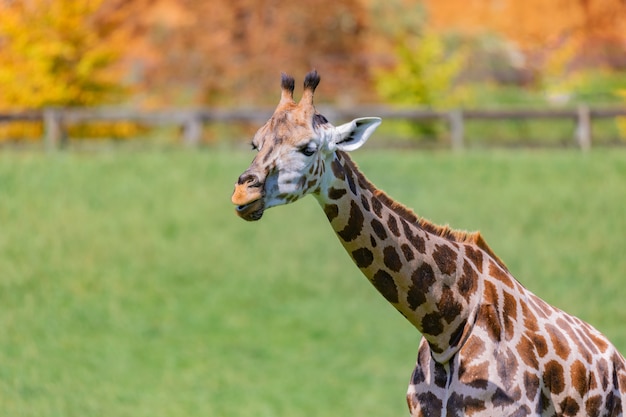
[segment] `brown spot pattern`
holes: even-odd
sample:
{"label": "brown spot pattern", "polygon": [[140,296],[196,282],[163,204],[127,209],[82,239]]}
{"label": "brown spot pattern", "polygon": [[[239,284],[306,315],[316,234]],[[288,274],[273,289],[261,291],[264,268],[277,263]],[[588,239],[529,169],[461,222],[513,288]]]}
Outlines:
{"label": "brown spot pattern", "polygon": [[607,362],[604,358],[600,358],[597,362],[597,371],[599,375],[600,383],[603,391],[607,391],[606,390],[609,384],[609,377],[608,366]]}
{"label": "brown spot pattern", "polygon": [[602,404],[602,399],[600,395],[596,395],[587,399],[585,403],[585,408],[587,416],[596,417],[600,415],[600,411]]}
{"label": "brown spot pattern", "polygon": [[368,212],[370,211],[370,207],[369,203],[367,199],[363,194],[361,197],[361,203],[363,207],[364,210]]}
{"label": "brown spot pattern", "polygon": [[570,324],[565,320],[561,317],[559,317],[556,321],[556,323],[557,327],[567,334],[571,339],[573,341],[578,341],[575,333]]}
{"label": "brown spot pattern", "polygon": [[428,263],[423,263],[411,274],[411,284],[407,293],[407,301],[411,309],[415,310],[426,301],[425,295],[429,290],[431,286],[435,283],[435,276],[432,268]]}
{"label": "brown spot pattern", "polygon": [[472,295],[476,292],[477,288],[478,275],[476,273],[467,261],[465,259],[463,267],[463,273],[457,281],[457,285],[459,294],[464,298],[466,302],[469,302]]}
{"label": "brown spot pattern", "polygon": [[453,291],[447,286],[443,286],[442,293],[441,297],[437,303],[437,307],[440,315],[448,324],[452,322],[461,312],[463,306],[456,301]]}
{"label": "brown spot pattern", "polygon": [[384,240],[387,238],[387,233],[385,229],[383,224],[377,219],[372,219],[371,222],[371,226],[374,231],[378,237],[379,239]]}
{"label": "brown spot pattern", "polygon": [[423,233],[418,230],[408,223],[405,219],[401,218],[401,224],[403,228],[404,233],[406,240],[407,238],[419,253],[426,254],[425,242],[424,238],[419,234]]}
{"label": "brown spot pattern", "polygon": [[528,303],[526,303],[523,299],[521,303],[520,303],[522,315],[524,319],[524,326],[527,332],[537,332],[539,329],[536,316],[529,310]]}
{"label": "brown spot pattern", "polygon": [[512,388],[511,384],[515,384],[518,365],[516,354],[512,350],[507,348],[500,351],[498,353],[496,364],[496,369],[501,381],[503,381],[504,387],[505,389],[509,390]]}
{"label": "brown spot pattern", "polygon": [[492,402],[495,407],[504,407],[509,405],[513,403],[514,399],[509,396],[502,388],[498,387],[497,387],[491,399]]}
{"label": "brown spot pattern", "polygon": [[489,262],[489,275],[511,288],[514,288],[511,277],[506,273],[491,259]]}
{"label": "brown spot pattern", "polygon": [[456,393],[453,392],[450,396],[447,403],[447,408],[450,414],[451,411],[456,410],[462,411],[466,415],[470,416],[485,409],[485,402],[477,398]]}
{"label": "brown spot pattern", "polygon": [[513,338],[515,334],[515,328],[517,316],[517,303],[513,295],[506,291],[503,291],[503,320],[505,332],[505,337],[508,341]]}
{"label": "brown spot pattern", "polygon": [[587,371],[585,365],[581,361],[577,360],[571,365],[571,380],[574,387],[581,397],[586,393],[587,389],[587,381],[588,383],[587,375]]}
{"label": "brown spot pattern", "polygon": [[459,325],[451,334],[448,344],[451,346],[457,346],[460,341],[465,329],[467,322],[466,320],[463,320]]}
{"label": "brown spot pattern", "polygon": [[431,416],[436,416],[441,415],[443,405],[441,400],[432,393],[430,392],[421,393],[416,396],[417,400],[421,407],[421,412],[424,417]]}
{"label": "brown spot pattern", "polygon": [[[618,383],[620,387],[626,387],[626,369],[623,364],[618,364],[620,365],[616,365],[616,370],[619,372]],[[612,362],[616,364],[620,363],[620,359],[617,352],[614,352]]]}
{"label": "brown spot pattern", "polygon": [[533,369],[537,369],[539,364],[537,357],[535,353],[535,347],[531,340],[525,335],[521,337],[521,338],[517,346],[517,350],[523,362],[528,366]]}
{"label": "brown spot pattern", "polygon": [[353,201],[351,201],[351,206],[349,218],[347,224],[342,231],[338,232],[338,234],[344,241],[349,242],[357,238],[361,232],[363,226],[364,218],[362,213],[360,209],[357,204]]}
{"label": "brown spot pattern", "polygon": [[536,350],[536,351],[540,357],[544,357],[548,352],[548,346],[545,338],[541,335],[537,334],[533,334],[532,337],[533,344]]}
{"label": "brown spot pattern", "polygon": [[338,215],[339,211],[338,206],[335,204],[326,204],[324,207],[324,211],[329,221],[331,221],[335,219]]}
{"label": "brown spot pattern", "polygon": [[401,247],[401,249],[406,260],[410,262],[411,261],[415,258],[413,251],[407,244],[402,244]]}
{"label": "brown spot pattern", "polygon": [[434,373],[434,379],[435,385],[436,385],[442,388],[445,388],[448,378],[447,379],[447,374],[443,365],[437,362],[435,362]]}
{"label": "brown spot pattern", "polygon": [[355,250],[352,252],[352,256],[356,264],[359,268],[367,268],[373,261],[374,257],[372,252],[367,248],[363,247]]}
{"label": "brown spot pattern", "polygon": [[372,282],[376,289],[391,303],[398,303],[398,293],[396,285],[393,279],[390,274],[383,270],[378,270],[372,278]]}
{"label": "brown spot pattern", "polygon": [[499,303],[497,289],[493,283],[489,281],[484,281],[484,296],[483,303],[487,305],[493,305],[496,310],[500,309],[499,308]]}
{"label": "brown spot pattern", "polygon": [[418,234],[417,234],[412,237],[411,242],[418,252],[425,254],[426,252],[426,247],[424,238],[423,238]]}
{"label": "brown spot pattern", "polygon": [[550,324],[546,324],[545,329],[549,335],[554,350],[557,355],[563,359],[567,359],[571,350],[569,346],[569,342],[563,334],[560,329]]}
{"label": "brown spot pattern", "polygon": [[348,184],[350,190],[354,196],[357,196],[357,188],[353,178],[353,173],[348,165],[344,166],[345,174],[346,172],[345,178]]}
{"label": "brown spot pattern", "polygon": [[476,365],[472,365],[466,368],[459,369],[459,381],[468,386],[479,389],[487,389],[489,382],[489,362],[483,362]]}
{"label": "brown spot pattern", "polygon": [[480,338],[475,336],[471,336],[464,345],[462,349],[463,353],[465,357],[474,359],[480,356],[484,352],[485,348],[484,341]]}
{"label": "brown spot pattern", "polygon": [[546,309],[542,304],[542,300],[541,300],[536,297],[530,297],[529,296],[528,301],[531,305],[532,303],[533,311],[537,313],[539,317],[543,318],[547,318],[549,314],[546,310]]}
{"label": "brown spot pattern", "polygon": [[536,398],[537,392],[539,388],[540,380],[538,376],[531,372],[525,371],[524,374],[524,386],[526,391],[526,395],[529,400],[532,401]]}
{"label": "brown spot pattern", "polygon": [[422,319],[420,332],[431,335],[439,335],[443,330],[443,325],[441,321],[440,316],[437,312],[427,313]]}
{"label": "brown spot pattern", "polygon": [[482,326],[488,333],[488,337],[493,340],[500,341],[501,328],[497,311],[495,310],[494,306],[485,304],[480,307],[478,312],[479,320],[478,324]]}
{"label": "brown spot pattern", "polygon": [[597,354],[598,352],[597,348],[591,341],[591,340],[587,334],[579,328],[576,331],[581,341],[584,343],[588,350],[592,354]]}
{"label": "brown spot pattern", "polygon": [[606,352],[608,345],[605,339],[602,338],[597,336],[597,335],[590,331],[589,335],[590,337],[593,341],[600,351],[602,353]]}
{"label": "brown spot pattern", "polygon": [[557,395],[561,393],[565,389],[564,371],[563,367],[560,363],[555,360],[551,360],[546,363],[545,368],[543,376],[543,382],[545,386],[549,389],[551,393]]}
{"label": "brown spot pattern", "polygon": [[428,368],[428,361],[430,358],[430,354],[429,350],[424,348],[420,348],[418,352],[417,365],[412,375],[411,380],[412,384],[416,385],[425,381],[425,375],[423,370]]}
{"label": "brown spot pattern", "polygon": [[381,202],[374,196],[371,200],[371,205],[374,212],[379,218],[382,218],[382,210],[383,206]]}
{"label": "brown spot pattern", "polygon": [[328,197],[333,200],[337,200],[343,197],[347,192],[345,189],[338,189],[331,187],[328,191]]}
{"label": "brown spot pattern", "polygon": [[331,165],[331,169],[334,175],[337,179],[343,180],[345,177],[345,172],[343,167],[340,162],[336,157],[332,162]]}
{"label": "brown spot pattern", "polygon": [[536,297],[535,296],[535,300],[537,300],[537,305],[539,305],[542,309],[546,317],[550,317],[553,313],[554,311],[553,307],[544,301]]}
{"label": "brown spot pattern", "polygon": [[466,255],[472,262],[480,273],[482,273],[483,265],[483,258],[482,251],[469,245],[465,245],[465,251]]}
{"label": "brown spot pattern", "polygon": [[361,189],[365,189],[369,187],[368,186],[369,182],[367,180],[361,173],[357,171],[357,176],[358,184]]}
{"label": "brown spot pattern", "polygon": [[398,226],[396,218],[392,215],[390,215],[387,220],[387,224],[388,228],[392,233],[394,236],[399,237],[400,236],[400,232]]}
{"label": "brown spot pattern", "polygon": [[563,400],[560,404],[562,415],[567,416],[574,416],[578,414],[580,408],[578,404],[572,397],[568,396]]}
{"label": "brown spot pattern", "polygon": [[589,390],[593,390],[597,388],[598,384],[597,385],[597,380],[594,372],[592,372],[588,374],[588,388]]}
{"label": "brown spot pattern", "polygon": [[456,271],[456,266],[457,254],[453,249],[446,245],[437,245],[433,252],[432,256],[437,266],[442,273],[450,275]]}
{"label": "brown spot pattern", "polygon": [[402,267],[402,264],[398,254],[394,247],[388,246],[383,249],[383,259],[384,263],[391,271],[395,272],[399,272]]}

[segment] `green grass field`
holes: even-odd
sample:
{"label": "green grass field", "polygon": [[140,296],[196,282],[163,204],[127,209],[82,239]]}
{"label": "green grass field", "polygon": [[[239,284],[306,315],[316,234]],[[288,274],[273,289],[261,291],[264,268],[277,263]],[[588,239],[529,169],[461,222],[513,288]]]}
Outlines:
{"label": "green grass field", "polygon": [[[0,152],[0,416],[133,416],[407,416],[404,394],[417,352],[419,334],[372,288],[348,259],[313,198],[268,211],[259,223],[246,223],[235,216],[229,200],[233,183],[253,156],[249,153],[210,149],[197,152],[175,150],[72,152],[49,155],[29,152]],[[577,151],[489,151],[460,153],[436,152],[358,151],[353,157],[374,183],[430,220],[465,229],[478,229],[523,284],[550,302],[594,324],[626,352],[626,149],[595,150],[585,156]]]}

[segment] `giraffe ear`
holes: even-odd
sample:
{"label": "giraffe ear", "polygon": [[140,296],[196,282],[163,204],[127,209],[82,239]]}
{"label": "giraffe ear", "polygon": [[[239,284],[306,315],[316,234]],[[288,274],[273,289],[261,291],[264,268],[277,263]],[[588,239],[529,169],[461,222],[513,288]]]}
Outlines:
{"label": "giraffe ear", "polygon": [[348,123],[336,127],[335,133],[331,147],[334,150],[351,151],[357,149],[362,146],[381,123],[382,119],[378,117],[366,117],[355,119]]}

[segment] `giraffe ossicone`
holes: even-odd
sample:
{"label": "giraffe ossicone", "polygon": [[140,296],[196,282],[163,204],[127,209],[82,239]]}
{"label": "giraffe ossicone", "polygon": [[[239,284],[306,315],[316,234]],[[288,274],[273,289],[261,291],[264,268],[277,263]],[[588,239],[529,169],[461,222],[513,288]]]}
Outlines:
{"label": "giraffe ossicone", "polygon": [[548,304],[522,286],[511,274],[478,233],[461,232],[430,223],[388,196],[368,181],[347,153],[363,145],[382,121],[379,117],[360,118],[336,127],[315,110],[312,96],[321,79],[315,70],[305,76],[303,96],[297,104],[293,98],[295,79],[283,74],[281,80],[281,99],[273,115],[255,134],[251,144],[257,153],[249,168],[238,178],[232,198],[238,216],[249,221],[259,220],[267,208],[296,201],[309,193],[313,195],[325,213],[338,238],[356,265],[375,287],[423,336],[406,397],[412,416],[622,416],[626,397],[626,361],[613,345],[592,326]]}

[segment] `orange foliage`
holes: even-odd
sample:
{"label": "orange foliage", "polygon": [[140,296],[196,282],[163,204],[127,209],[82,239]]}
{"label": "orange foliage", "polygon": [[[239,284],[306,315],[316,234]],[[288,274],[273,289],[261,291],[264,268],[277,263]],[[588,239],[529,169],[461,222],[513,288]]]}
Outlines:
{"label": "orange foliage", "polygon": [[565,38],[572,37],[585,44],[603,42],[613,43],[626,41],[626,3],[620,0],[554,0],[550,1],[540,0],[499,0],[495,1],[471,0],[460,3],[454,0],[424,0],[429,12],[430,21],[436,28],[448,30],[454,28],[462,32],[475,34],[486,31],[497,33],[516,42],[524,48],[531,49],[554,45]]}
{"label": "orange foliage", "polygon": [[332,78],[325,78],[320,89],[336,91],[319,94],[323,97],[341,97],[344,91],[351,97],[368,81],[361,34],[365,26],[366,13],[357,0],[319,0],[303,3],[286,0],[215,0],[203,2],[192,0],[112,0],[136,10],[129,20],[136,33],[126,57],[131,76],[144,92],[143,104],[160,106],[184,103],[223,104],[274,104],[278,91],[280,71],[289,72],[298,77],[315,67],[323,74],[332,74]]}
{"label": "orange foliage", "polygon": [[[182,105],[273,105],[277,99],[279,72],[284,71],[299,77],[312,68],[317,68],[325,79],[320,88],[319,99],[334,100],[345,104],[373,99],[372,73],[376,66],[391,66],[395,63],[394,46],[407,36],[420,36],[425,28],[474,34],[487,31],[513,41],[527,52],[540,50],[561,51],[550,63],[553,72],[560,74],[571,58],[581,51],[601,52],[625,66],[626,24],[626,3],[622,0],[466,0],[313,0],[305,2],[282,0],[40,0],[0,1],[0,85],[0,107],[35,107],[45,105],[98,105],[121,91],[129,94],[121,99],[137,105],[167,107]],[[131,85],[132,90],[119,88]]]}

